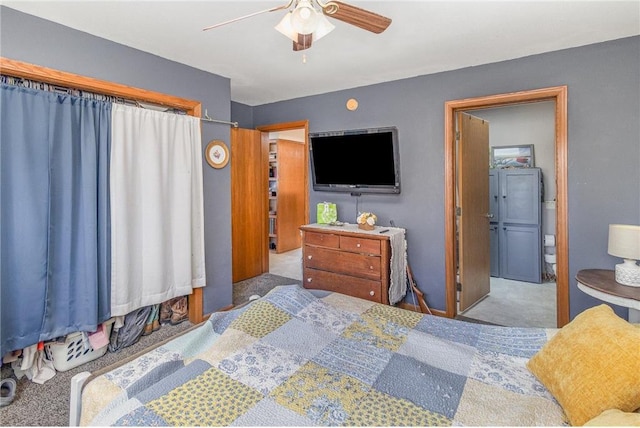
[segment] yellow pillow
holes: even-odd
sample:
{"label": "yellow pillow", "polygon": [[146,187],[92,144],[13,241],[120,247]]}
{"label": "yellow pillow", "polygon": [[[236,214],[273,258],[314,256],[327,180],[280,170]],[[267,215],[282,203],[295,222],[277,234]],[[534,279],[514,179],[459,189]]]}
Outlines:
{"label": "yellow pillow", "polygon": [[640,407],[640,330],[617,316],[609,306],[603,304],[589,309],[576,316],[574,320],[558,331],[541,350],[528,361],[527,367],[553,395],[562,407],[572,425],[582,425],[608,409],[619,409],[626,412],[631,412]]}
{"label": "yellow pillow", "polygon": [[611,409],[603,412],[603,413],[587,422],[584,426],[640,426],[640,413],[635,413],[623,412],[617,409]]}

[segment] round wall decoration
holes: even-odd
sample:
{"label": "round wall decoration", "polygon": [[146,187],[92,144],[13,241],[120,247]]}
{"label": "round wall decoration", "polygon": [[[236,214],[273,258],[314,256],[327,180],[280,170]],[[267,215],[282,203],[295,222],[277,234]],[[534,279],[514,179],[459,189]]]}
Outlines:
{"label": "round wall decoration", "polygon": [[207,146],[205,151],[205,155],[207,163],[212,167],[218,169],[223,168],[228,162],[230,157],[228,148],[224,142],[220,140],[212,140]]}

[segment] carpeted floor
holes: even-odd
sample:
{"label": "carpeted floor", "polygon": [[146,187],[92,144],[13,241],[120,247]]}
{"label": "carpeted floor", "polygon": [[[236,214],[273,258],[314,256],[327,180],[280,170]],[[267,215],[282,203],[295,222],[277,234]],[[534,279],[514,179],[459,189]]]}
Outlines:
{"label": "carpeted floor", "polygon": [[237,306],[247,302],[250,296],[255,295],[263,296],[272,289],[277,286],[282,285],[303,284],[300,280],[289,278],[268,273],[266,273],[256,277],[241,281],[233,284],[233,304]]}
{"label": "carpeted floor", "polygon": [[499,324],[497,324],[477,319],[469,318],[461,315],[457,315],[454,319],[458,320],[472,323],[490,325],[499,326]]}
{"label": "carpeted floor", "polygon": [[513,327],[534,327],[553,328],[557,326],[556,313],[556,282],[537,284],[492,277],[490,283],[490,295],[460,314],[467,318],[483,321],[494,324]]}
{"label": "carpeted floor", "polygon": [[[0,426],[69,426],[69,408],[70,380],[75,374],[85,371],[93,372],[132,355],[165,339],[175,335],[187,329],[193,325],[189,322],[185,321],[175,326],[168,324],[164,325],[157,331],[147,336],[142,336],[136,344],[114,353],[108,352],[100,358],[64,372],[58,372],[53,378],[41,385],[31,382],[25,377],[17,381],[16,397],[11,404],[5,407],[0,407]],[[2,378],[15,377],[10,365],[3,363],[1,373]]]}

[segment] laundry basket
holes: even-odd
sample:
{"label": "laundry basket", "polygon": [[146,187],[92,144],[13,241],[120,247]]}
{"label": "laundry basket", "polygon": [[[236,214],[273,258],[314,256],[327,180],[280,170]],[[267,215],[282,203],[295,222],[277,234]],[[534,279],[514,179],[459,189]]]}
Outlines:
{"label": "laundry basket", "polygon": [[[96,359],[104,355],[108,348],[108,343],[99,349],[93,349],[90,345],[86,350],[84,346],[82,332],[68,334],[63,343],[52,342],[45,344],[45,352],[48,359],[53,362],[54,368],[58,371],[63,372],[79,366]],[[108,339],[114,322],[112,318],[103,323],[104,331]]]}

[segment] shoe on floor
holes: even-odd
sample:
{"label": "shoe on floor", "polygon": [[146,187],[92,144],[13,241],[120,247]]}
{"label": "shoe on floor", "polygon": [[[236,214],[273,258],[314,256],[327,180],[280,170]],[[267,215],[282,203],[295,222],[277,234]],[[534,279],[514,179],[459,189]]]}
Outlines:
{"label": "shoe on floor", "polygon": [[188,297],[184,296],[179,298],[171,305],[172,314],[170,320],[170,325],[176,325],[188,319],[188,305],[187,298]]}
{"label": "shoe on floor", "polygon": [[151,334],[153,331],[153,323],[150,323],[146,324],[142,333],[142,336],[146,336]]}
{"label": "shoe on floor", "polygon": [[12,378],[8,378],[0,380],[0,408],[9,405],[13,400],[15,396],[16,386],[17,386],[16,381]]}
{"label": "shoe on floor", "polygon": [[169,299],[169,300],[162,303],[161,303],[159,316],[159,320],[160,324],[165,324],[170,323],[172,312],[171,306],[175,299]]}

